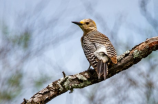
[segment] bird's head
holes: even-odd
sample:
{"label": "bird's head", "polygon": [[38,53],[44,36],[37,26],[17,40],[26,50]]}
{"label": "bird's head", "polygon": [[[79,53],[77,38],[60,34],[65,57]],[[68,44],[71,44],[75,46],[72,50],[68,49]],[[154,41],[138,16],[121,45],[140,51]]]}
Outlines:
{"label": "bird's head", "polygon": [[82,29],[84,33],[88,33],[88,32],[93,30],[97,30],[96,23],[91,19],[84,19],[79,22],[77,22],[73,21],[72,23],[76,24]]}

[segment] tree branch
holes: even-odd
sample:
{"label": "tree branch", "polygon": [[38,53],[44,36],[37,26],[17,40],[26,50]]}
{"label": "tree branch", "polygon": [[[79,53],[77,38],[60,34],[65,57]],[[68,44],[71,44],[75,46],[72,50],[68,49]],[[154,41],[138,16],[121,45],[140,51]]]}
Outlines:
{"label": "tree branch", "polygon": [[[74,87],[75,88],[81,88],[100,82],[104,80],[103,76],[99,81],[95,70],[88,70],[86,71],[85,71],[75,75],[72,75],[66,76],[64,72],[63,73],[64,77],[55,81],[51,83],[45,88],[34,95],[28,100],[24,99],[25,100],[21,103],[24,104],[44,104],[48,102],[52,99],[59,95],[64,93],[69,90],[72,91]],[[113,64],[109,66],[109,73],[107,77],[107,79],[124,70],[137,63],[143,58],[147,57],[152,51],[158,50],[158,37],[154,37],[152,38],[146,40],[146,41],[139,44],[134,47],[129,51],[127,51],[122,55],[117,57],[118,61],[118,63],[117,65],[113,65]]]}

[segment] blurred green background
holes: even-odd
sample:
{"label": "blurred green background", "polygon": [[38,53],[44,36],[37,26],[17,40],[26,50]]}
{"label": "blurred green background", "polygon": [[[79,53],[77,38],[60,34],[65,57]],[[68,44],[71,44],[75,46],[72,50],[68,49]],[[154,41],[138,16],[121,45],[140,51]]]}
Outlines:
{"label": "blurred green background", "polygon": [[[83,33],[79,27],[71,23],[71,21],[79,21],[86,18],[92,18],[96,23],[99,31],[107,35],[116,49],[119,56],[136,45],[151,37],[158,36],[158,0],[74,0],[8,0],[0,0],[0,104],[18,104],[22,102],[24,98],[28,99],[37,92],[44,88],[50,83],[62,77],[62,70],[68,75],[76,74],[87,69],[89,65],[81,47],[80,39]],[[82,89],[75,89],[73,93],[69,94],[68,92],[57,97],[49,102],[48,104],[106,104],[158,104],[158,52],[156,51],[137,64],[105,81]]]}

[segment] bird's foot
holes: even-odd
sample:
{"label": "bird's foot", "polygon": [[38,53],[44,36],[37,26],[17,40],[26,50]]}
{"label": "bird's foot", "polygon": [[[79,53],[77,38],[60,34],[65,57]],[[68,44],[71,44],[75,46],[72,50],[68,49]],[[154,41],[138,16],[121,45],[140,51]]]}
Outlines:
{"label": "bird's foot", "polygon": [[87,70],[91,70],[91,67],[90,69],[91,65],[90,64]]}

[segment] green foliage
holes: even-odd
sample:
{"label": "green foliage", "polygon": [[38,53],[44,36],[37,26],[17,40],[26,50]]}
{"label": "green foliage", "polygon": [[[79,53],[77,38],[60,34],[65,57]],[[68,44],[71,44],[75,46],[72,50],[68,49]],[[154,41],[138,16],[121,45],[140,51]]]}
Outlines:
{"label": "green foliage", "polygon": [[[24,30],[22,31],[24,32],[15,32],[14,30],[10,30],[10,28],[4,23],[0,23],[0,30],[1,34],[0,34],[2,38],[0,39],[3,41],[1,45],[4,46],[1,51],[6,54],[0,54],[1,58],[3,56],[0,61],[1,67],[2,68],[1,71],[0,76],[1,74],[3,79],[0,79],[0,103],[4,103],[8,102],[8,103],[15,99],[21,92],[23,87],[22,85],[22,81],[23,75],[22,70],[19,70],[19,66],[21,69],[21,65],[24,63],[19,63],[19,61],[20,57],[18,60],[15,59],[19,57],[18,54],[16,57],[15,52],[15,48],[17,52],[18,51],[25,50],[23,51],[29,50],[29,47],[31,35],[30,31]],[[21,60],[25,62],[25,59]],[[12,62],[13,59],[16,62]],[[8,73],[6,74],[4,76],[4,73]],[[25,53],[22,55],[25,56]],[[3,69],[4,71],[4,72],[2,71]],[[7,54],[8,53],[10,54]]]}
{"label": "green foliage", "polygon": [[16,35],[10,40],[15,44],[13,45],[17,45],[23,48],[23,49],[27,49],[29,45],[30,39],[31,34],[27,31],[26,31],[20,35]]}
{"label": "green foliage", "polygon": [[0,102],[4,101],[8,101],[13,99],[19,95],[22,89],[22,87],[20,83],[21,83],[21,78],[22,80],[23,74],[19,71],[17,72],[13,75],[8,76],[8,78],[5,84],[3,85],[7,87],[8,88],[3,88],[3,91],[1,88],[0,93]]}
{"label": "green foliage", "polygon": [[15,87],[20,86],[20,84],[23,74],[21,72],[17,71],[15,75],[12,76],[12,75],[9,77],[7,82],[10,86],[14,86]]}
{"label": "green foliage", "polygon": [[5,91],[1,91],[0,96],[0,102],[3,100],[9,100],[13,99],[13,97],[11,93],[9,92],[6,91],[8,90],[3,90]]}
{"label": "green foliage", "polygon": [[23,32],[22,33],[13,35],[13,33],[9,32],[12,30],[9,30],[8,25],[7,27],[4,23],[0,28],[4,37],[6,37],[4,39],[9,42],[10,42],[15,46],[19,46],[24,49],[27,49],[29,46],[31,35],[30,31],[26,30]]}
{"label": "green foliage", "polygon": [[2,32],[4,35],[8,35],[9,33],[9,31],[8,26],[4,25],[2,27]]}
{"label": "green foliage", "polygon": [[36,80],[34,80],[34,85],[36,89],[37,87],[36,91],[37,89],[41,89],[41,88],[45,82],[46,83],[50,78],[51,77],[44,75],[39,76],[41,77],[36,78]]}

